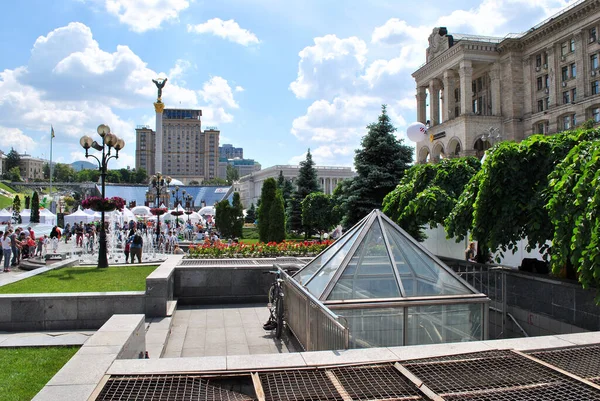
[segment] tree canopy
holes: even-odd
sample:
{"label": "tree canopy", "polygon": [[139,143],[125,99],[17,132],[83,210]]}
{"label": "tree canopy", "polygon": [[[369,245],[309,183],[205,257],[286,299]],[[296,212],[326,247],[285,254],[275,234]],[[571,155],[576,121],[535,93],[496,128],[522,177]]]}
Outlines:
{"label": "tree canopy", "polygon": [[320,233],[324,231],[329,231],[339,221],[339,217],[334,213],[334,202],[332,197],[321,192],[316,192],[308,195],[302,202],[302,224],[312,230],[315,230]]}
{"label": "tree canopy", "polygon": [[312,156],[308,148],[305,160],[300,163],[300,167],[297,179],[296,180],[296,187],[287,203],[288,205],[287,213],[288,217],[288,230],[300,232],[300,231],[304,230],[306,238],[310,235],[310,229],[302,225],[302,202],[309,194],[320,191],[320,187],[314,161],[312,160]]}
{"label": "tree canopy", "polygon": [[274,178],[267,178],[264,182],[261,190],[260,205],[258,209],[258,226],[259,238],[261,242],[268,242],[269,237],[270,211],[276,196],[277,186],[276,182]]}
{"label": "tree canopy", "polygon": [[367,125],[368,132],[362,139],[360,148],[356,150],[354,164],[357,174],[343,193],[347,198],[342,201],[337,199],[337,203],[345,203],[345,215],[343,219],[343,226],[348,227],[353,225],[375,208],[381,208],[384,197],[396,187],[406,170],[412,162],[413,148],[403,144],[403,139],[398,140],[394,134],[396,129],[392,124],[387,112],[386,105],[382,105],[382,110],[377,122]]}

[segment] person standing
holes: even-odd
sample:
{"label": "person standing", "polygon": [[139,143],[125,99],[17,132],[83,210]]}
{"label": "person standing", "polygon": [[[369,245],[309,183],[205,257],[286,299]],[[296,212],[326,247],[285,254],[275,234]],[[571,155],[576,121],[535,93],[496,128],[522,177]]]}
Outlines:
{"label": "person standing", "polygon": [[83,236],[84,230],[83,225],[83,221],[78,224],[77,223],[75,228],[76,242],[76,246],[81,247],[83,246]]}
{"label": "person standing", "polygon": [[12,250],[12,240],[11,236],[12,232],[12,229],[8,229],[4,234],[1,239],[2,251],[4,259],[4,267],[3,272],[10,272],[10,261]]}
{"label": "person standing", "polygon": [[134,263],[135,261],[136,256],[138,260],[138,263],[141,263],[142,256],[143,240],[139,232],[134,234],[132,239],[131,242],[130,248],[131,262]]}
{"label": "person standing", "polygon": [[11,234],[10,233],[11,249],[12,257],[11,266],[17,266],[19,259],[19,250],[20,240],[19,242],[18,237],[20,234],[21,230],[20,226],[19,228],[17,228],[15,232],[12,232],[12,230],[10,230]]}
{"label": "person standing", "polygon": [[465,260],[469,261],[470,262],[476,262],[476,255],[475,244],[474,242],[470,242],[468,247],[465,251]]}
{"label": "person standing", "polygon": [[[129,259],[131,242],[129,237],[125,242],[124,251],[125,259],[125,263],[128,263]],[[132,264],[133,262],[133,254],[132,256]]]}

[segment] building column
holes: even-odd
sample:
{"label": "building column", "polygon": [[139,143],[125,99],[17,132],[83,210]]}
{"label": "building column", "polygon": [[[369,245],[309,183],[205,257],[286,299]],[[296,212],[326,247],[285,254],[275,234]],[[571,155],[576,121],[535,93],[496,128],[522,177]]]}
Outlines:
{"label": "building column", "polygon": [[416,100],[417,98],[417,121],[424,124],[426,121],[426,97],[427,99],[426,87],[420,85],[417,89]]}
{"label": "building column", "polygon": [[577,74],[575,79],[576,83],[576,99],[572,99],[576,102],[583,100],[590,90],[586,84],[585,78],[590,76],[590,73],[588,69],[589,63],[589,56],[587,56],[585,50],[588,45],[587,42],[587,34],[583,35],[585,31],[581,31],[575,35],[575,50],[576,70]]}
{"label": "building column", "polygon": [[439,94],[440,86],[437,79],[432,79],[429,84],[430,104],[430,117],[431,127],[438,125],[440,123],[439,118]]}
{"label": "building column", "polygon": [[489,74],[491,81],[491,92],[492,112],[492,116],[501,116],[501,108],[500,75],[500,66],[495,62],[490,70]]}
{"label": "building column", "polygon": [[471,103],[472,97],[472,74],[473,70],[471,61],[465,60],[460,62],[459,72],[460,82],[460,97],[461,115],[472,114],[472,107]]}
{"label": "building column", "polygon": [[445,122],[450,119],[455,118],[455,110],[456,102],[454,93],[456,88],[456,84],[455,73],[453,70],[445,70],[443,76],[443,93],[442,116],[442,121]]}
{"label": "building column", "polygon": [[557,67],[555,60],[555,50],[553,45],[546,50],[548,58],[548,88],[549,106],[551,107],[556,105],[557,93],[556,80],[555,76]]}

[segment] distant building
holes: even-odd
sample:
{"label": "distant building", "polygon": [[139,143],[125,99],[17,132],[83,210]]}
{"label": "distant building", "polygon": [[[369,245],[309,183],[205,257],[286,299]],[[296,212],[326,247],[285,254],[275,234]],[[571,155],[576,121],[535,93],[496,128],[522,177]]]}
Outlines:
{"label": "distant building", "polygon": [[[208,127],[202,132],[201,121],[202,111],[190,109],[165,109],[163,113],[163,160],[161,173],[180,180],[184,183],[195,181],[201,182],[216,178],[218,173],[219,153],[219,141],[220,131],[214,127]],[[137,126],[136,131],[136,168],[143,168],[151,175],[155,174],[155,132],[147,126]]]}
{"label": "distant building", "polygon": [[243,153],[243,148],[237,148],[230,144],[223,144],[223,145],[219,147],[219,158],[232,159],[242,159],[244,158]]}
{"label": "distant building", "polygon": [[44,166],[49,163],[48,160],[43,159],[34,157],[25,153],[20,155],[20,161],[19,166],[21,178],[27,181],[43,180],[44,176]]}
{"label": "distant building", "polygon": [[232,159],[220,158],[219,163],[219,172],[218,177],[221,178],[226,179],[227,175],[227,166],[230,165],[238,171],[238,175],[240,178],[253,172],[261,170],[261,165],[257,162],[252,159]]}
{"label": "distant building", "polygon": [[472,35],[450,34],[445,27],[435,28],[429,38],[426,63],[413,73],[417,89],[417,120],[423,123],[430,121],[428,137],[417,143],[417,162],[437,161],[442,157],[466,156],[471,155],[482,157],[485,150],[499,140],[520,141],[533,134],[551,134],[571,129],[589,119],[600,124],[600,0],[577,1],[560,13],[519,35],[509,35],[503,38]]}
{"label": "distant building", "polygon": [[[263,182],[268,178],[278,178],[281,171],[285,178],[295,182],[298,176],[300,165],[277,165],[258,171],[252,172],[251,174],[241,177],[239,181],[234,183],[234,191],[239,192],[241,201],[246,209],[253,203],[256,205],[261,193]],[[323,192],[327,194],[332,194],[338,183],[345,179],[355,177],[356,173],[352,171],[350,167],[341,167],[315,166],[320,186]]]}

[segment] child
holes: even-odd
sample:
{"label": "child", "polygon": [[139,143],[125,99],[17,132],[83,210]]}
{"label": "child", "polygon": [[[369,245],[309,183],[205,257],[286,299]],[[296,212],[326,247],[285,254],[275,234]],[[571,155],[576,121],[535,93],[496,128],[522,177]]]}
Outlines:
{"label": "child", "polygon": [[48,250],[47,249],[50,242],[50,241],[47,235],[44,235],[44,254],[47,254],[48,252]]}
{"label": "child", "polygon": [[33,258],[36,247],[36,243],[34,239],[30,236],[29,235],[27,242],[27,246],[29,249],[29,253],[28,251],[29,258]]}
{"label": "child", "polygon": [[43,236],[39,236],[37,240],[37,248],[35,252],[35,256],[43,257],[42,256],[42,248],[45,242],[45,240],[47,236],[45,235]]}

